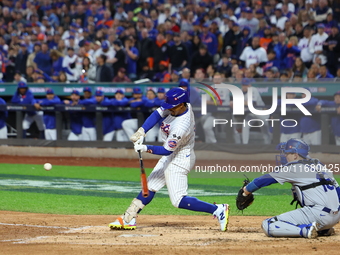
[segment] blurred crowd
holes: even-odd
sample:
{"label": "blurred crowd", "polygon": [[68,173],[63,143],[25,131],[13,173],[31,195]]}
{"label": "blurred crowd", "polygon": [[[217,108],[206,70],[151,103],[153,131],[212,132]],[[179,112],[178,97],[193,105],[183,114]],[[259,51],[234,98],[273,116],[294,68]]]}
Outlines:
{"label": "blurred crowd", "polygon": [[254,0],[122,0],[118,1],[98,0],[1,0],[0,5],[0,77],[3,82],[33,82],[38,83],[53,82],[76,83],[115,82],[129,82],[145,79],[155,82],[179,82],[184,68],[191,70],[189,76],[196,79],[211,78],[216,72],[230,82],[241,82],[242,78],[255,79],[266,81],[293,81],[340,80],[340,36],[339,32],[340,0],[270,0],[266,1]]}

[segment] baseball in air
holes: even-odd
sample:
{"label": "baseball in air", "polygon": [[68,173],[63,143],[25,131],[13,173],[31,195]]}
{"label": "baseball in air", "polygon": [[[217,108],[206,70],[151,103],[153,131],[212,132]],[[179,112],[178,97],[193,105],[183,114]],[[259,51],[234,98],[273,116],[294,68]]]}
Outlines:
{"label": "baseball in air", "polygon": [[44,168],[47,172],[48,171],[52,169],[52,165],[50,163],[46,163],[44,164]]}

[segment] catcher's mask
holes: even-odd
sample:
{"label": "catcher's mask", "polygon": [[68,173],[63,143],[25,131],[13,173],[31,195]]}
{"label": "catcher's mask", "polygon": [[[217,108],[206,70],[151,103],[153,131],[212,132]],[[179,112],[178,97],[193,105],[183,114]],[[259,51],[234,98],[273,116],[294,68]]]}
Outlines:
{"label": "catcher's mask", "polygon": [[310,149],[309,145],[305,142],[303,140],[299,139],[291,138],[293,139],[290,139],[286,142],[281,143],[276,146],[276,150],[280,150],[280,155],[276,155],[276,165],[284,165],[288,163],[286,158],[286,154],[291,153],[296,153],[303,158],[309,158],[308,154]]}

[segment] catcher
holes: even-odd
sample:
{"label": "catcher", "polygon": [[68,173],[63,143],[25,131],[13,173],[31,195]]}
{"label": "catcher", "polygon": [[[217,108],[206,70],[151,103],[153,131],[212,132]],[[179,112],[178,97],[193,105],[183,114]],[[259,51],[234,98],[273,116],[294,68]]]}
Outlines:
{"label": "catcher", "polygon": [[254,199],[252,193],[261,188],[276,183],[282,184],[286,182],[291,183],[294,200],[301,204],[301,208],[267,219],[262,222],[262,229],[267,236],[272,237],[296,237],[315,238],[319,235],[327,236],[335,234],[333,226],[339,222],[340,218],[340,189],[338,184],[333,177],[333,173],[317,160],[309,157],[310,146],[302,140],[298,139],[290,139],[285,143],[281,143],[276,147],[282,152],[277,157],[277,161],[280,165],[279,170],[262,176],[253,180],[253,181],[245,185],[239,193],[236,202],[238,209],[242,210],[251,204]]}

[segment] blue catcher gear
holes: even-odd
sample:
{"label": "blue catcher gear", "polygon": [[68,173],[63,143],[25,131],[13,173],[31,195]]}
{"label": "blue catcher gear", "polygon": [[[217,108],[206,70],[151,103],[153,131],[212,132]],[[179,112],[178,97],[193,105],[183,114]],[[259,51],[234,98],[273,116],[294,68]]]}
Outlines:
{"label": "blue catcher gear", "polygon": [[186,103],[190,101],[189,100],[188,92],[182,88],[178,87],[179,88],[174,88],[170,90],[166,93],[166,98],[164,103],[162,103],[161,107],[164,109],[170,109],[182,103]]}
{"label": "blue catcher gear", "polygon": [[277,165],[285,165],[287,162],[285,154],[292,153],[296,153],[302,157],[304,158],[308,158],[308,154],[310,149],[310,147],[307,143],[300,139],[291,138],[287,142],[278,144],[276,147],[276,150],[280,150],[280,155],[276,155],[276,161]]}

